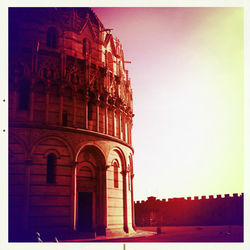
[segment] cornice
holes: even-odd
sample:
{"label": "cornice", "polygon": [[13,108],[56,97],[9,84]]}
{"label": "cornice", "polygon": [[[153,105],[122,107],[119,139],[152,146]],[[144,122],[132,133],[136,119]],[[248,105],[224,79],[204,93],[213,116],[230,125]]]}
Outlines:
{"label": "cornice", "polygon": [[97,136],[97,137],[110,140],[114,142],[117,142],[131,149],[134,155],[134,150],[132,146],[120,139],[112,136],[94,131],[92,131],[80,128],[68,127],[57,126],[42,124],[34,124],[28,123],[30,124],[19,122],[9,122],[9,128],[31,128],[38,129],[51,130],[64,132],[68,132],[79,133],[93,136]]}

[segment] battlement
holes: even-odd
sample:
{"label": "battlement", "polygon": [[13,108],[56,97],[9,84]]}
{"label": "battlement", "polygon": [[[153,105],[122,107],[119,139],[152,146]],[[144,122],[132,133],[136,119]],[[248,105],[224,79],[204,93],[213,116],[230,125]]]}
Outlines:
{"label": "battlement", "polygon": [[137,201],[136,200],[135,204],[142,204],[156,202],[164,203],[165,204],[169,202],[173,202],[188,201],[201,201],[208,200],[208,201],[212,200],[217,201],[215,200],[232,199],[244,198],[244,193],[239,194],[237,193],[232,193],[234,194],[230,196],[229,194],[224,194],[224,198],[221,194],[215,195],[217,196],[211,195],[208,196],[208,197],[204,195],[199,198],[199,196],[189,197],[184,198],[184,197],[177,197],[165,199],[157,199],[156,197],[152,196],[148,197],[147,200]]}
{"label": "battlement", "polygon": [[148,197],[147,200],[139,201],[135,202],[135,217],[137,226],[145,226],[168,225],[172,226],[191,225],[243,225],[243,200],[244,194],[239,194],[235,193],[231,195],[227,194],[210,195],[206,196],[206,195],[190,197],[179,197],[164,199],[160,200],[153,196]]}

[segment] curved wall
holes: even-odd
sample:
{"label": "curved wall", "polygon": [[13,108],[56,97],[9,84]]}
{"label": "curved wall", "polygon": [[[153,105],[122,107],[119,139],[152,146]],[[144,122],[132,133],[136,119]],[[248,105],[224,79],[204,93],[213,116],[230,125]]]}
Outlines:
{"label": "curved wall", "polygon": [[55,232],[68,231],[95,232],[101,235],[130,233],[134,232],[133,203],[133,190],[132,186],[133,170],[131,163],[133,152],[131,135],[133,111],[132,94],[128,73],[124,66],[124,57],[119,39],[114,39],[110,31],[106,30],[92,10],[88,8],[10,8],[9,13],[9,49],[9,205],[9,231],[10,241],[18,241],[23,239],[22,232]]}

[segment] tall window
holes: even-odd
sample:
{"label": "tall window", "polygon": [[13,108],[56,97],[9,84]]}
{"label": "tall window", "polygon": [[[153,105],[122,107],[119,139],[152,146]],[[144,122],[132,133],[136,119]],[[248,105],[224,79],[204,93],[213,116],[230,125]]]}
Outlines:
{"label": "tall window", "polygon": [[117,161],[114,161],[113,165],[114,169],[114,188],[118,188],[119,186],[119,177],[118,173],[119,165]]}
{"label": "tall window", "polygon": [[68,124],[68,115],[66,111],[63,111],[62,118],[62,124],[63,126],[67,126]]}
{"label": "tall window", "polygon": [[83,45],[82,50],[83,56],[89,56],[87,55],[91,54],[91,50],[90,41],[86,38],[84,38],[83,41]]}
{"label": "tall window", "polygon": [[56,48],[57,46],[57,32],[55,28],[54,27],[50,27],[47,32],[47,47],[50,48]]}
{"label": "tall window", "polygon": [[56,181],[56,155],[54,153],[50,153],[47,157],[47,183],[50,184],[54,184]]}
{"label": "tall window", "polygon": [[19,102],[18,104],[19,110],[28,110],[29,108],[30,89],[29,83],[25,82],[24,82],[22,83],[21,84],[19,90]]}
{"label": "tall window", "polygon": [[88,103],[88,119],[89,121],[93,120],[93,104],[92,103]]}

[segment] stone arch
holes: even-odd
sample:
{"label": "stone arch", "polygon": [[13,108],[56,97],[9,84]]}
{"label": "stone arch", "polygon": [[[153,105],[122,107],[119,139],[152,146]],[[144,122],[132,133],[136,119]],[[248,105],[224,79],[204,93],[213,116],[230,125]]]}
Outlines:
{"label": "stone arch", "polygon": [[90,142],[88,143],[86,143],[82,145],[80,145],[76,151],[75,160],[77,162],[79,161],[80,153],[84,151],[83,150],[89,149],[93,151],[93,153],[96,149],[97,154],[101,157],[103,157],[104,161],[104,163],[102,164],[106,165],[105,153],[104,152],[102,148],[98,145],[94,144]]}
{"label": "stone arch", "polygon": [[[52,139],[60,141],[61,143],[65,145],[65,146],[69,152],[70,158],[72,162],[74,158],[74,151],[72,147],[66,140],[59,136],[53,134],[51,135],[46,135],[40,138],[33,144],[30,154],[31,156],[33,155],[36,148],[36,147],[44,141]],[[48,150],[56,150],[51,148],[43,152],[46,152]],[[58,154],[59,155],[60,155],[59,151]]]}
{"label": "stone arch", "polygon": [[57,152],[59,151],[54,149],[51,149],[47,150],[44,154],[44,158],[47,158],[49,154],[53,153],[54,154],[55,154],[57,159],[59,159],[61,157],[59,152]]}
{"label": "stone arch", "polygon": [[19,153],[23,152],[23,160],[27,160],[29,156],[29,150],[28,146],[25,141],[15,134],[14,133],[10,133],[9,136],[9,150],[10,152],[14,157],[15,153],[15,148],[11,145],[16,144],[20,145],[18,147],[20,152]]}
{"label": "stone arch", "polygon": [[[77,151],[75,158],[76,163],[75,176],[75,187],[74,202],[75,206],[74,223],[74,229],[78,231],[95,231],[99,234],[105,234],[106,222],[106,165],[106,161],[105,156],[101,148],[96,145],[89,143],[80,146]],[[85,212],[83,204],[87,207]],[[88,217],[84,212],[89,213]],[[87,211],[91,210],[91,212]]]}
{"label": "stone arch", "polygon": [[[51,134],[44,135],[38,138],[34,143],[31,150],[32,163],[30,167],[30,173],[29,177],[30,181],[29,192],[33,196],[30,198],[29,209],[29,225],[31,230],[39,230],[45,226],[49,228],[58,227],[63,227],[68,226],[68,222],[71,218],[71,214],[73,182],[73,167],[74,151],[66,139],[61,138],[61,137],[51,133]],[[60,212],[64,218],[59,220],[56,222],[50,219],[58,216],[58,204],[60,204]],[[50,158],[49,155],[54,155],[56,158]],[[51,168],[49,163],[56,164]],[[40,208],[47,206],[46,211]]]}
{"label": "stone arch", "polygon": [[[118,198],[119,196],[121,200],[122,198],[122,210],[118,210],[120,209],[118,208],[115,209],[115,213],[122,213],[122,217],[121,215],[119,219],[118,217],[116,222],[110,222],[110,224],[123,224],[123,228],[120,230],[122,230],[127,233],[128,233],[128,227],[127,198],[127,177],[126,179],[127,173],[127,169],[126,158],[124,153],[122,149],[118,147],[113,147],[110,151],[107,162],[111,169],[109,170],[109,174],[108,178],[110,179],[115,177],[112,173],[112,168],[115,167],[112,164],[114,160],[118,160],[120,164],[121,168],[119,174],[119,184],[120,182],[118,189],[116,190],[117,196]],[[111,192],[112,186],[109,186],[108,192]],[[108,209],[111,211],[112,209],[109,205]],[[114,186],[113,189],[117,189]]]}
{"label": "stone arch", "polygon": [[125,155],[121,149],[122,148],[117,147],[113,147],[115,148],[111,149],[109,155],[107,159],[108,159],[107,161],[107,165],[111,166],[112,164],[112,160],[113,160],[112,156],[112,152],[115,152],[119,157],[119,161],[120,159],[122,169],[120,170],[125,171],[127,170],[126,159]]}

